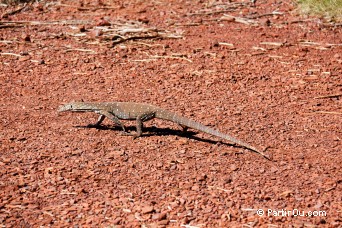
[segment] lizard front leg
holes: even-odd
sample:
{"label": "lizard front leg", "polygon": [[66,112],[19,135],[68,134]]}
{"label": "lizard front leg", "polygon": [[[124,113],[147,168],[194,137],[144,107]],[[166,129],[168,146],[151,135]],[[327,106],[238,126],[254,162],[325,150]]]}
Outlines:
{"label": "lizard front leg", "polygon": [[94,124],[88,124],[87,127],[96,127],[100,126],[100,125],[103,121],[105,119],[105,115],[100,115],[96,123]]}
{"label": "lizard front leg", "polygon": [[182,127],[182,132],[184,135],[187,131],[189,127],[186,126],[182,124],[178,124]]}
{"label": "lizard front leg", "polygon": [[100,115],[97,122],[94,124],[90,126],[96,126],[94,127],[98,126],[102,123],[105,118],[106,117],[110,119],[117,125],[121,127],[124,132],[126,132],[125,126],[122,123],[116,116],[109,112],[102,110],[95,112]]}

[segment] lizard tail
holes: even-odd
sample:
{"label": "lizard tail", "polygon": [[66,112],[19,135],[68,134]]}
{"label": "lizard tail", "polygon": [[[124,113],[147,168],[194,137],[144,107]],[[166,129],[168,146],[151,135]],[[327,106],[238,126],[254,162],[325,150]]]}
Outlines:
{"label": "lizard tail", "polygon": [[234,137],[214,129],[206,126],[198,122],[176,114],[165,110],[164,110],[157,112],[156,117],[157,118],[167,120],[178,124],[183,125],[196,130],[201,131],[214,136],[227,140],[244,147],[257,153],[258,153],[264,157],[269,160],[271,160],[268,156],[254,147]]}

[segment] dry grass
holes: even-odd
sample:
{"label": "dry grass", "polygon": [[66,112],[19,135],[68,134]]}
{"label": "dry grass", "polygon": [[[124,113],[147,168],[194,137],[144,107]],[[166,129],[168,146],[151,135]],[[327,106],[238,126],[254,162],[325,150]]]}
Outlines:
{"label": "dry grass", "polygon": [[331,20],[338,21],[342,21],[342,0],[298,0],[298,2],[301,12],[305,14],[322,16]]}
{"label": "dry grass", "polygon": [[8,5],[15,5],[29,2],[33,2],[35,0],[0,0],[0,3]]}

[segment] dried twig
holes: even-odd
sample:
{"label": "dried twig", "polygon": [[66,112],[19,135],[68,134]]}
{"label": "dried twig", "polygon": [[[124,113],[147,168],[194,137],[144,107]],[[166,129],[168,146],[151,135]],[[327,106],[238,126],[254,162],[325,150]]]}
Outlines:
{"label": "dried twig", "polygon": [[96,51],[89,49],[80,49],[77,48],[73,49],[68,49],[64,52],[78,51],[83,52],[93,53],[96,53]]}
{"label": "dried twig", "polygon": [[120,39],[114,40],[112,45],[113,47],[118,44],[131,40],[141,40],[148,39],[163,38],[159,35],[153,35],[141,36],[137,36],[125,37],[117,35],[117,39],[118,38]]}
{"label": "dried twig", "polygon": [[188,13],[187,16],[191,16],[204,15],[210,15],[223,13],[235,11],[237,7],[233,7],[235,8],[231,7],[233,8],[223,10],[209,11],[198,12],[192,13]]}
{"label": "dried twig", "polygon": [[7,40],[1,40],[0,43],[10,44],[14,42],[13,41]]}
{"label": "dried twig", "polygon": [[73,8],[77,8],[77,10],[82,11],[94,11],[104,9],[104,10],[111,9],[118,9],[118,7],[106,7],[108,6],[100,7],[81,7],[72,5],[64,4],[60,3],[62,4],[57,4],[56,6],[68,7]]}
{"label": "dried twig", "polygon": [[193,22],[184,24],[174,23],[169,25],[171,25],[180,27],[181,26],[188,27],[195,26],[204,25],[204,23],[200,23]]}
{"label": "dried twig", "polygon": [[328,114],[341,115],[342,115],[342,112],[338,112],[324,111],[315,111],[314,113]]}
{"label": "dried twig", "polygon": [[5,13],[0,17],[2,18],[6,18],[11,15],[13,15],[20,12],[29,6],[31,4],[27,4],[25,3],[24,5],[15,10]]}
{"label": "dried twig", "polygon": [[135,44],[141,45],[149,47],[158,47],[158,46],[163,48],[161,49],[165,49],[165,46],[161,44],[151,44],[140,42],[136,42]]}
{"label": "dried twig", "polygon": [[128,60],[131,62],[146,62],[155,61],[158,59],[138,59],[134,60]]}
{"label": "dried twig", "polygon": [[195,226],[183,224],[182,223],[181,227],[190,228],[200,228],[200,226]]}
{"label": "dried twig", "polygon": [[184,57],[172,56],[162,56],[154,55],[156,56],[151,56],[152,58],[161,59],[161,58],[166,59],[178,59],[187,61],[191,63],[192,63],[192,60],[189,59]]}
{"label": "dried twig", "polygon": [[253,19],[259,18],[267,16],[281,15],[285,14],[284,13],[276,11],[272,11],[274,12],[262,14],[248,17],[248,18]]}
{"label": "dried twig", "polygon": [[0,53],[0,55],[8,55],[12,56],[21,57],[21,55],[13,53]]}
{"label": "dried twig", "polygon": [[342,96],[342,92],[341,94],[336,94],[321,96],[316,97],[313,99],[320,99],[329,98],[333,98]]}
{"label": "dried twig", "polygon": [[177,36],[169,35],[165,36],[158,33],[158,34],[153,35],[137,36],[123,37],[125,36],[116,35],[117,40],[113,41],[112,47],[113,47],[118,44],[131,40],[138,40],[155,39],[171,39],[176,38],[174,39],[181,38],[181,36]]}
{"label": "dried twig", "polygon": [[13,28],[18,27],[22,27],[25,25],[0,25],[0,29],[5,28]]}
{"label": "dried twig", "polygon": [[253,46],[252,49],[254,50],[266,52],[268,50],[266,49],[261,47],[255,46]]}
{"label": "dried twig", "polygon": [[218,44],[223,46],[227,46],[233,48],[234,46],[234,44],[230,43],[223,42],[219,42]]}
{"label": "dried twig", "polygon": [[256,21],[251,19],[238,17],[233,16],[231,15],[225,14],[219,19],[222,20],[234,21],[236,22],[248,25],[256,25],[259,23]]}
{"label": "dried twig", "polygon": [[81,25],[90,24],[90,21],[80,20],[69,20],[71,21],[65,20],[61,20],[63,21],[7,21],[2,23],[5,25],[10,25],[14,24],[19,25]]}
{"label": "dried twig", "polygon": [[286,43],[282,42],[261,42],[260,44],[264,45],[277,46],[281,47],[282,46]]}

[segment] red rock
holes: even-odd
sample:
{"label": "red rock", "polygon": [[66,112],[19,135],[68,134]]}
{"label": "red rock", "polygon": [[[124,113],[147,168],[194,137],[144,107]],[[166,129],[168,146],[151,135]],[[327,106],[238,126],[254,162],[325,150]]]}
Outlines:
{"label": "red rock", "polygon": [[158,220],[158,221],[166,219],[167,215],[167,213],[163,212],[165,213],[156,213],[152,215],[152,220]]}
{"label": "red rock", "polygon": [[152,206],[144,206],[143,208],[142,206],[141,212],[144,214],[150,213],[154,211],[154,207]]}
{"label": "red rock", "polygon": [[97,24],[97,26],[109,26],[112,24],[110,22],[104,19],[101,19]]}

